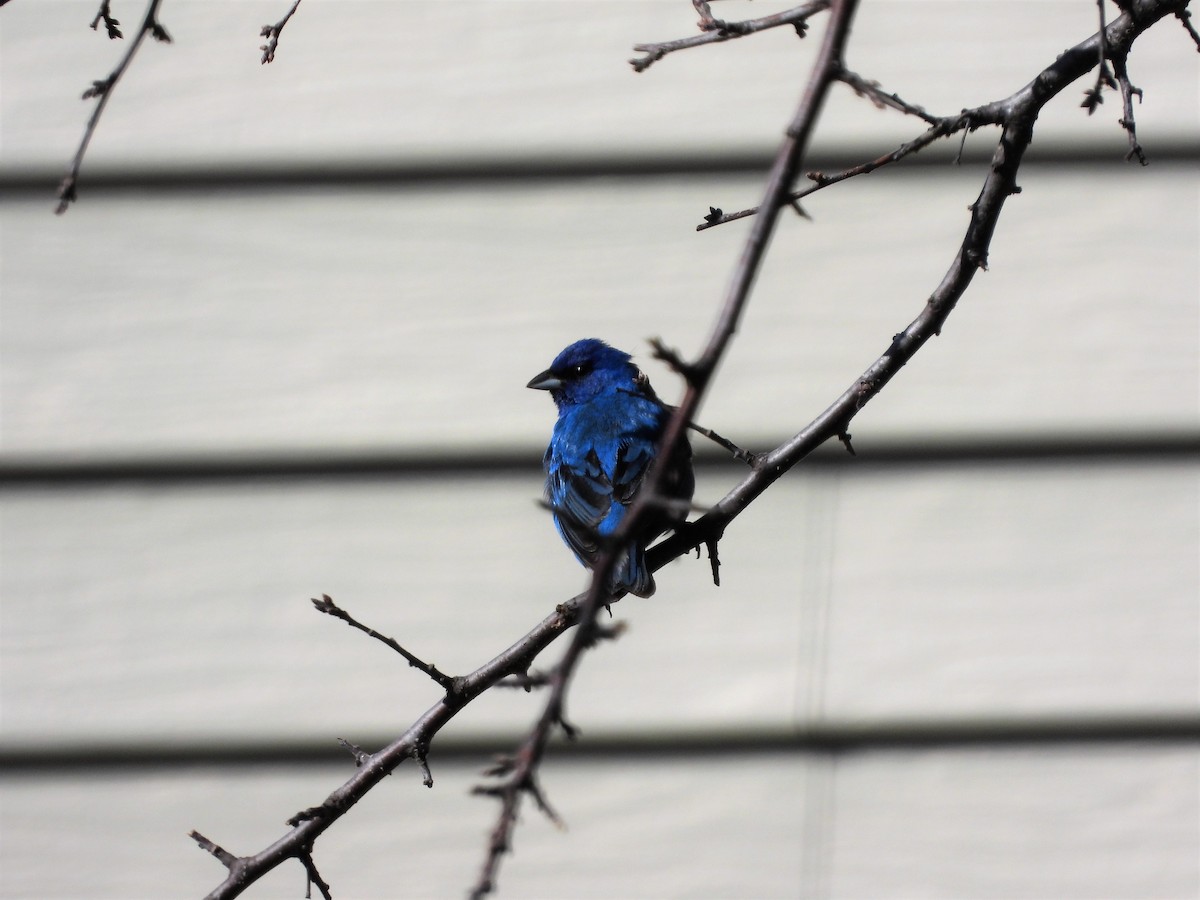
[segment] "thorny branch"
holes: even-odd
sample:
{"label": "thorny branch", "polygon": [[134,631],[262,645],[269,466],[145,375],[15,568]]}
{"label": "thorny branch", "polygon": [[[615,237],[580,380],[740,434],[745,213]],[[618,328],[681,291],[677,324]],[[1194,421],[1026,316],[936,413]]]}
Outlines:
{"label": "thorny branch", "polygon": [[[134,39],[116,68],[104,79],[93,82],[91,87],[83,93],[82,100],[97,98],[97,104],[87,123],[82,140],[62,182],[58,188],[56,214],[62,215],[77,198],[77,183],[84,156],[101,117],[116,85],[128,67],[148,33],[158,42],[171,43],[171,37],[156,17],[162,0],[149,0],[145,15]],[[108,0],[104,0],[96,17],[90,25],[95,30],[99,22],[103,21],[110,39],[121,38],[117,20],[111,17]]]}
{"label": "thorny branch", "polygon": [[[422,760],[438,731],[479,695],[507,678],[550,687],[550,695],[538,725],[514,757],[502,760],[493,772],[507,779],[484,790],[503,797],[493,845],[506,848],[521,794],[527,793],[555,819],[535,776],[547,735],[555,724],[561,724],[566,685],[578,654],[598,637],[596,615],[601,604],[620,600],[603,596],[599,588],[613,564],[612,552],[601,556],[589,591],[563,603],[513,645],[471,673],[453,680],[457,688],[438,701],[391,744],[373,754],[357,751],[358,769],[319,805],[307,809],[289,819],[290,831],[256,854],[238,858],[194,831],[191,837],[228,867],[228,877],[208,897],[234,897],[285,860],[298,859],[308,868],[313,841],[406,759]],[[691,550],[706,545],[713,549],[730,522],[784,473],[829,438],[838,437],[848,444],[850,421],[940,328],[980,268],[986,268],[989,245],[1005,201],[1019,190],[1015,179],[1040,109],[1097,64],[1099,38],[1093,37],[1068,50],[1023,88],[1007,98],[975,108],[982,122],[1002,126],[990,169],[971,212],[964,239],[949,268],[917,317],[891,340],[887,348],[823,413],[781,446],[753,457],[753,470],[707,513],[649,550],[647,563],[654,571]],[[707,348],[695,362],[679,366],[688,381],[685,395],[664,439],[664,445],[679,440],[736,326],[773,222],[788,199],[787,184],[795,175],[816,107],[830,79],[819,77],[812,82],[771,173],[763,214],[756,220]],[[1138,36],[1161,19],[1185,10],[1188,0],[1127,0],[1125,13],[1106,27],[1105,39],[1114,58],[1126,55]],[[821,58],[825,63],[839,56],[855,0],[835,3]],[[576,624],[582,624],[561,663],[544,675],[530,675],[531,664],[553,641]],[[629,515],[653,502],[656,473]],[[486,864],[476,892],[490,890],[494,868]],[[831,71],[819,64],[818,73]]]}

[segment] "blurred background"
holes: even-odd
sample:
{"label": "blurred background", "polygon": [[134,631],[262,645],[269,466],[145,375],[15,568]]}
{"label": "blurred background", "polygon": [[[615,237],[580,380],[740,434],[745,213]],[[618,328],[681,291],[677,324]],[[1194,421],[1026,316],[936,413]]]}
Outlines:
{"label": "blurred background", "polygon": [[[523,385],[573,339],[594,335],[635,353],[664,398],[679,396],[678,379],[648,358],[650,336],[695,354],[711,325],[748,222],[693,232],[708,207],[751,207],[819,44],[823,16],[803,43],[790,28],[673,55],[635,76],[632,44],[693,35],[696,15],[687,1],[305,2],[283,32],[274,64],[260,66],[259,27],[282,17],[290,3],[170,0],[159,15],[175,43],[146,43],[113,96],[84,163],[78,205],[56,218],[54,191],[93,107],[78,98],[126,49],[88,29],[98,2],[16,0],[0,12],[0,886],[3,897],[155,897],[205,894],[226,872],[186,837],[194,827],[235,854],[259,851],[351,774],[337,736],[376,750],[438,699],[437,688],[377,643],[310,609],[321,593],[447,672],[465,673],[495,655],[586,582],[537,501],[553,405]],[[831,447],[789,474],[732,526],[722,544],[722,587],[712,587],[706,562],[683,558],[660,573],[658,595],[613,608],[630,631],[586,658],[568,704],[582,741],[552,754],[542,780],[569,833],[527,809],[499,883],[503,897],[1196,897],[1200,891],[1200,95],[1194,44],[1169,20],[1140,39],[1129,62],[1148,167],[1128,163],[1115,92],[1091,118],[1078,106],[1089,79],[1047,108],[982,272],[943,331],[852,424],[857,458]],[[785,216],[740,332],[701,413],[704,424],[757,451],[779,443],[824,409],[919,311],[956,252],[997,135],[987,129],[923,155],[810,197],[811,222]],[[497,807],[467,793],[493,754],[511,748],[541,709],[538,695],[496,691],[463,711],[432,747],[433,791],[406,765],[318,842],[315,861],[337,897],[460,897],[473,881]],[[1093,1],[863,3],[848,54],[852,69],[940,115],[1009,95],[1097,26]],[[809,167],[830,171],[882,155],[923,128],[838,87],[828,106]],[[743,473],[701,446],[697,501],[715,502]],[[304,890],[301,866],[289,864],[252,889],[250,897],[296,897]],[[145,4],[116,0],[112,11],[132,38]],[[725,19],[767,15],[781,5],[716,4]]]}

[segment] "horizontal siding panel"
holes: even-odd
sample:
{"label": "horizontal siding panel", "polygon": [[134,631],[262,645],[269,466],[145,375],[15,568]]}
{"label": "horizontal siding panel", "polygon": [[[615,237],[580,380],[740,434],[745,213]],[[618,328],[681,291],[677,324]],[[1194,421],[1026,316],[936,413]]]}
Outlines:
{"label": "horizontal siding panel", "polygon": [[[94,204],[57,220],[39,203],[2,203],[4,321],[0,336],[3,453],[99,457],[135,454],[428,450],[439,447],[539,446],[548,434],[553,408],[522,385],[571,339],[594,334],[648,357],[645,338],[658,335],[692,353],[700,347],[745,233],[745,222],[696,235],[691,228],[709,201],[732,208],[754,202],[757,180],[704,178],[654,182],[601,180],[549,187],[195,197],[187,201],[135,197]],[[853,429],[865,453],[872,438],[1027,432],[1194,430],[1200,422],[1200,196],[1195,175],[1170,168],[1113,174],[1100,191],[1092,174],[1028,178],[1000,224],[990,261],[944,331],[863,414]],[[815,197],[808,206],[818,221],[785,220],[742,327],[702,414],[706,424],[744,443],[798,429],[845,389],[919,311],[958,247],[982,173],[964,168],[935,179],[880,176]],[[661,394],[678,396],[678,380],[651,361],[647,365]],[[1119,254],[1108,254],[1114,222],[1124,222]]]}
{"label": "horizontal siding panel", "polygon": [[[385,3],[346,0],[302,7],[285,29],[274,64],[260,66],[259,28],[282,17],[289,3],[176,0],[160,16],[176,43],[144,46],[107,111],[88,158],[88,167],[356,158],[410,160],[524,155],[686,153],[768,147],[776,143],[818,46],[822,15],[810,40],[800,45],[790,28],[670,56],[639,77],[627,65],[634,44],[694,36],[696,15],[685,0],[607,4],[474,0]],[[1067,48],[1096,32],[1095,6],[1073,0],[1042,0],[1035,7],[988,0],[950,6],[929,0],[872,4],[858,15],[849,60],[864,76],[941,115],[1014,93]],[[0,23],[4,166],[66,167],[90,108],[78,99],[84,88],[110,71],[125,48],[86,28],[96,13],[90,0],[13,4]],[[1137,112],[1139,133],[1152,157],[1156,141],[1195,136],[1200,113],[1189,43],[1167,22],[1143,37],[1131,58],[1131,74],[1146,96]],[[826,145],[869,144],[879,151],[917,134],[923,123],[872,107],[843,88],[830,103],[818,142]],[[1124,154],[1116,95],[1092,118],[1077,107],[1086,85],[1082,81],[1040,118],[1039,140],[1098,142]],[[726,18],[762,16],[791,4],[721,6]],[[126,0],[113,8],[130,35],[143,7]]]}
{"label": "horizontal siding panel", "polygon": [[[1029,897],[1192,898],[1200,887],[1196,848],[1200,835],[1200,761],[1191,749],[1114,748],[1103,752],[1071,747],[1057,750],[854,755],[831,764],[789,756],[648,760],[621,758],[580,764],[548,762],[541,783],[570,829],[562,833],[528,807],[500,875],[500,896],[581,898],[858,897],[994,898]],[[321,799],[348,775],[348,766],[227,773],[187,772],[56,780],[5,779],[0,852],[5,896],[124,898],[202,894],[218,884],[225,871],[185,836],[193,827],[237,854],[263,847],[283,833],[283,818]],[[433,756],[434,790],[425,789],[414,771],[402,767],[317,843],[314,859],[336,895],[369,898],[462,896],[477,871],[496,804],[467,794],[483,765],[439,765]],[[294,898],[303,891],[303,871],[289,862],[251,889],[255,898]]]}
{"label": "horizontal siding panel", "polygon": [[1083,755],[1073,750],[881,755],[838,763],[833,788],[828,897],[959,898],[1171,898],[1185,900],[1200,892],[1200,754],[1193,749],[1164,752],[1134,745]]}
{"label": "horizontal siding panel", "polygon": [[[722,587],[711,586],[707,561],[679,560],[661,574],[657,597],[615,607],[631,631],[588,657],[573,689],[570,712],[588,734],[748,728],[776,732],[822,716],[835,721],[1183,714],[1200,712],[1200,478],[1194,465],[1139,468],[1101,466],[991,469],[970,468],[920,475],[817,475],[783,480],[733,526],[722,543]],[[0,586],[4,601],[2,707],[8,748],[45,744],[301,741],[396,733],[440,696],[435,686],[370,639],[312,611],[306,598],[326,592],[357,617],[450,673],[463,673],[490,658],[584,585],[584,576],[533,501],[540,488],[533,477],[489,480],[11,492],[4,499]],[[496,692],[475,703],[450,728],[459,736],[511,733],[533,719],[540,700],[523,692]],[[703,477],[698,499],[715,501],[730,480]]]}

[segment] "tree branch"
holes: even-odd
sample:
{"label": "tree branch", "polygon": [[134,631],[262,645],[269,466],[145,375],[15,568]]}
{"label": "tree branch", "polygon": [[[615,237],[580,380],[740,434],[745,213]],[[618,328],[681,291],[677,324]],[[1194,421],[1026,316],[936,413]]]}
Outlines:
{"label": "tree branch", "polygon": [[793,9],[757,19],[735,22],[729,22],[715,19],[702,13],[700,26],[704,33],[692,37],[666,42],[637,44],[632,48],[637,52],[644,53],[642,57],[628,60],[630,64],[639,74],[670,53],[702,45],[722,42],[784,25],[792,25],[801,39],[806,34],[807,20],[817,13],[829,8],[831,0],[812,0]]}
{"label": "tree branch", "polygon": [[[99,98],[85,129],[84,134],[76,153],[58,190],[59,203],[56,208],[56,214],[62,215],[77,198],[77,182],[84,155],[114,88],[128,67],[148,33],[160,42],[171,43],[171,38],[167,31],[156,19],[161,0],[149,0],[147,9],[137,34],[116,68],[103,80],[93,81],[92,86],[83,93],[82,99]],[[105,0],[91,26],[94,30],[100,20],[104,21],[110,38],[121,37],[116,21],[109,13],[107,0]]]}
{"label": "tree branch", "polygon": [[301,0],[294,0],[292,6],[282,19],[273,24],[263,25],[260,32],[260,37],[268,38],[268,42],[259,48],[263,53],[260,64],[267,64],[273,62],[282,30],[297,10]]}
{"label": "tree branch", "polygon": [[[867,174],[918,152],[939,139],[961,131],[964,135],[986,123],[976,118],[978,110],[964,112],[958,116],[938,119],[936,124],[921,135],[889,153],[875,159],[830,175],[817,171],[811,171],[805,176],[815,183],[805,188],[790,193],[787,197],[788,202],[794,203],[825,188],[859,175]],[[760,208],[756,206],[731,213],[726,213],[712,206],[702,222],[695,227],[700,231],[757,214]]]}
{"label": "tree branch", "polygon": [[450,694],[456,690],[456,680],[437,669],[434,665],[426,663],[407,650],[394,640],[359,622],[347,612],[339,607],[326,593],[319,599],[313,598],[311,602],[316,610],[339,619],[384,644],[402,656],[410,666],[419,669]]}
{"label": "tree branch", "polygon": [[98,30],[99,24],[103,21],[107,34],[110,39],[121,39],[123,35],[119,28],[119,22],[111,15],[110,0],[102,0],[99,11],[90,26],[94,30]]}
{"label": "tree branch", "polygon": [[[958,116],[938,117],[929,115],[922,107],[910,105],[895,95],[882,92],[874,82],[869,82],[854,73],[845,73],[841,79],[859,93],[882,105],[921,117],[932,125],[924,133],[887,154],[832,175],[812,171],[806,175],[814,184],[789,194],[788,201],[796,202],[825,188],[859,175],[867,174],[918,152],[939,139],[960,132],[964,136],[985,125],[1004,125],[1004,103],[990,103],[963,111]],[[1096,85],[1085,93],[1085,99],[1081,106],[1091,114],[1102,101],[1100,90],[1105,85],[1122,90],[1124,116],[1118,122],[1128,134],[1130,147],[1125,160],[1136,158],[1143,165],[1147,164],[1143,149],[1137,140],[1132,103],[1133,96],[1142,97],[1142,90],[1131,85],[1127,72],[1128,49],[1112,43],[1112,29],[1105,27],[1086,43],[1099,68]],[[752,207],[730,213],[710,205],[708,213],[695,228],[700,231],[758,214],[760,207]],[[1169,11],[1157,16],[1154,21],[1169,15],[1179,16],[1187,25],[1187,0],[1166,0],[1148,5],[1170,7]],[[1126,16],[1141,15],[1137,11],[1145,4],[1133,4]],[[1099,0],[1100,20],[1104,23],[1103,0]],[[1108,66],[1110,58],[1118,75],[1113,75]]]}
{"label": "tree branch", "polygon": [[502,807],[480,875],[471,894],[476,898],[491,892],[502,854],[509,849],[522,793],[531,793],[542,808],[546,808],[535,779],[553,726],[562,721],[564,698],[584,650],[591,644],[596,616],[606,596],[605,589],[620,552],[633,539],[645,517],[657,500],[665,461],[672,458],[674,448],[686,439],[686,430],[733,335],[744,310],[788,190],[800,167],[829,88],[842,70],[843,54],[858,0],[833,0],[829,23],[811,77],[769,174],[762,207],[766,212],[755,220],[705,349],[695,361],[686,364],[659,344],[657,354],[671,362],[687,381],[686,393],[666,426],[655,460],[638,494],[613,535],[609,549],[594,564],[592,583],[580,611],[580,626],[551,676],[549,693],[541,716],[515,755],[514,764],[505,784],[498,791]]}
{"label": "tree branch", "polygon": [[[894,335],[887,349],[824,412],[784,444],[758,458],[755,470],[704,516],[682,528],[647,552],[647,564],[654,570],[694,548],[720,537],[731,520],[789,469],[831,437],[846,435],[853,418],[899,371],[929,339],[939,334],[945,320],[968,288],[977,270],[987,267],[988,249],[1006,198],[1021,191],[1015,179],[1023,154],[1029,145],[1037,117],[1044,105],[1093,68],[1100,39],[1098,34],[1068,50],[1017,93],[969,112],[980,121],[1002,123],[1003,129],[979,197],[970,207],[971,215],[962,244],[943,279],[916,318],[904,330]],[[1108,26],[1104,38],[1116,58],[1125,58],[1137,37],[1158,20],[1176,13],[1188,0],[1132,0],[1127,13]]]}
{"label": "tree branch", "polygon": [[[729,523],[785,472],[831,436],[848,441],[849,422],[941,328],[979,269],[986,267],[988,248],[1006,199],[1019,191],[1015,178],[1040,108],[1095,66],[1098,38],[1094,37],[1070,49],[1013,96],[978,108],[983,120],[1003,125],[988,175],[974,204],[961,246],[944,277],[915,319],[891,340],[886,350],[816,419],[779,447],[754,457],[754,470],[703,516],[650,549],[646,561],[654,571],[692,549],[708,544],[716,566],[715,547]],[[561,662],[545,676],[549,694],[540,720],[516,754],[494,770],[507,780],[483,789],[502,798],[502,810],[487,854],[497,859],[506,851],[521,793],[527,793],[555,819],[535,776],[552,726],[561,722],[566,688],[580,654],[604,633],[596,627],[599,606],[621,599],[604,596],[601,589],[616,554],[600,554],[590,590],[562,604],[513,645],[471,673],[455,680],[458,691],[439,700],[388,746],[374,754],[355,753],[361,764],[350,778],[319,804],[290,819],[291,830],[257,854],[237,858],[193,831],[193,838],[230,870],[209,898],[235,897],[285,860],[296,859],[308,865],[313,842],[404,760],[422,758],[441,728],[479,695],[511,675],[541,684],[543,678],[526,675],[537,656],[569,628],[581,623]],[[855,0],[835,3],[819,61],[769,177],[762,213],[755,221],[706,348],[697,361],[679,366],[688,381],[686,393],[663,438],[664,451],[680,440],[736,328],[777,216],[788,199],[787,188],[798,169],[816,114],[832,79],[831,63],[840,59]],[[1160,19],[1186,8],[1187,0],[1129,0],[1127,12],[1107,27],[1106,38],[1114,56],[1126,54],[1138,36]],[[656,502],[657,472],[653,471],[625,520],[627,524]],[[494,883],[495,865],[486,861],[476,889],[485,893]],[[636,522],[620,529],[614,547],[632,535]]]}

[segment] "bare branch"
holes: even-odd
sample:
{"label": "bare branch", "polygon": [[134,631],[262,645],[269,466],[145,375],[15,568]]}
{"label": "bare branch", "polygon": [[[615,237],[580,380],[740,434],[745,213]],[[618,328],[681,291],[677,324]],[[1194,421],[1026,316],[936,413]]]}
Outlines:
{"label": "bare branch", "polygon": [[[164,43],[170,43],[171,39],[165,28],[156,19],[161,0],[149,0],[145,15],[134,39],[116,68],[104,79],[93,82],[91,87],[82,94],[83,99],[97,98],[97,104],[86,125],[84,135],[57,193],[59,201],[55,211],[61,216],[77,198],[77,183],[84,156],[101,117],[116,85],[128,67],[147,34]],[[108,13],[108,2],[103,2],[99,14],[90,27],[96,28],[97,22],[103,18],[110,38],[122,36],[116,28],[118,23]]]}
{"label": "bare branch", "polygon": [[1182,26],[1186,31],[1196,46],[1197,52],[1200,52],[1200,35],[1191,22],[1191,12],[1186,9],[1179,9],[1174,14],[1179,20]]}
{"label": "bare branch", "polygon": [[842,70],[839,75],[839,80],[849,86],[860,96],[866,97],[880,109],[889,108],[920,118],[935,127],[941,125],[945,120],[929,113],[921,106],[908,103],[894,93],[885,92],[877,81],[868,80],[857,74],[848,70]]}
{"label": "bare branch", "polygon": [[[708,544],[715,565],[715,547],[728,524],[786,471],[827,439],[839,437],[849,445],[849,422],[941,328],[979,269],[986,266],[990,242],[1006,199],[1019,191],[1015,178],[1041,108],[1095,66],[1098,39],[1092,38],[1070,49],[1013,96],[977,109],[982,121],[1003,125],[989,173],[973,206],[963,241],[947,272],[916,318],[892,339],[884,352],[817,418],[778,448],[757,457],[759,464],[710,511],[649,550],[646,562],[654,571],[692,549]],[[230,870],[224,881],[210,894],[211,898],[235,897],[282,862],[311,852],[313,842],[404,760],[423,758],[434,737],[449,721],[478,696],[506,678],[526,676],[538,655],[567,630],[579,625],[561,662],[547,674],[548,698],[540,719],[516,754],[501,761],[493,773],[505,780],[479,792],[502,798],[526,793],[558,822],[535,776],[553,726],[562,723],[565,692],[581,653],[604,633],[596,627],[599,608],[622,599],[602,594],[617,554],[611,551],[598,557],[590,590],[562,604],[513,645],[471,673],[456,680],[457,692],[438,701],[387,747],[366,757],[351,777],[317,806],[309,807],[288,821],[292,829],[258,854],[235,858],[198,834],[192,836]],[[708,382],[737,325],[773,224],[788,199],[788,184],[798,170],[815,115],[832,75],[830,62],[839,59],[855,0],[835,4],[816,71],[827,76],[813,79],[771,171],[761,214],[755,221],[704,354],[688,365],[689,385],[663,440],[664,452],[683,435]],[[1114,59],[1128,53],[1137,36],[1181,7],[1181,0],[1127,0],[1129,10],[1107,27],[1106,38]],[[497,862],[509,848],[519,799],[504,803],[488,851],[489,860],[475,889],[481,895],[493,889]],[[628,523],[658,502],[656,470],[625,518]],[[614,544],[618,549],[633,531],[617,534]]]}
{"label": "bare branch", "polygon": [[331,888],[321,877],[315,865],[310,848],[300,854],[299,858],[307,873],[308,887],[305,894],[306,900],[311,900],[311,886],[316,886],[325,900],[332,900]]}
{"label": "bare branch", "polygon": [[[895,150],[876,159],[828,176],[818,171],[810,171],[806,176],[815,184],[788,194],[788,202],[795,202],[825,188],[859,175],[867,174],[918,152],[941,138],[961,131],[965,135],[984,124],[990,124],[981,118],[987,107],[980,107],[957,116],[937,120],[937,124],[916,138],[902,145]],[[757,214],[760,208],[756,206],[731,213],[725,213],[718,208],[710,207],[710,212],[695,229],[699,231]]]}
{"label": "bare branch", "polygon": [[434,783],[433,777],[427,761],[427,747],[423,744],[418,743],[411,751],[411,756],[417,764],[421,771],[424,785],[428,788],[432,788]]}
{"label": "bare branch", "polygon": [[702,45],[722,42],[772,28],[791,24],[801,38],[805,36],[807,19],[829,7],[832,0],[812,0],[793,9],[756,19],[739,22],[732,22],[714,19],[710,13],[702,12],[700,26],[703,30],[703,34],[667,42],[637,44],[632,48],[644,56],[628,60],[636,72],[642,72],[670,53]]}
{"label": "bare branch", "polygon": [[102,0],[100,8],[96,16],[93,20],[90,26],[93,30],[97,30],[101,20],[104,23],[109,39],[121,39],[123,35],[119,28],[119,21],[114,18],[111,14],[110,5],[110,0]]}
{"label": "bare branch", "polygon": [[1089,115],[1093,114],[1099,105],[1103,103],[1102,91],[1104,87],[1116,89],[1117,84],[1108,65],[1109,55],[1106,36],[1106,29],[1105,0],[1097,0],[1099,23],[1097,54],[1098,58],[1097,78],[1094,86],[1085,92],[1085,97],[1080,106],[1086,109]]}
{"label": "bare branch", "polygon": [[1142,99],[1142,90],[1132,85],[1127,70],[1127,53],[1114,56],[1113,63],[1118,84],[1122,95],[1123,109],[1123,116],[1118,122],[1127,133],[1130,148],[1125,157],[1126,161],[1136,158],[1141,165],[1146,166],[1148,162],[1136,135],[1136,125],[1133,111],[1132,98],[1136,95],[1140,103]]}
{"label": "bare branch", "polygon": [[[1096,35],[1063,53],[1025,87],[1008,98],[969,111],[978,121],[1003,123],[1003,129],[979,197],[970,207],[971,214],[962,244],[945,276],[918,316],[904,330],[894,335],[887,349],[825,411],[791,439],[760,458],[760,464],[704,516],[679,528],[674,535],[649,549],[646,563],[655,570],[683,553],[721,535],[729,522],[781,475],[831,437],[841,437],[849,448],[849,424],[854,417],[900,370],[927,341],[936,335],[979,269],[986,268],[990,241],[1007,197],[1020,192],[1015,178],[1023,155],[1031,140],[1035,121],[1044,105],[1093,68],[1100,39]],[[1107,27],[1105,38],[1114,59],[1126,57],[1138,36],[1160,19],[1173,13],[1176,3],[1153,0],[1130,0],[1131,10]]]}
{"label": "bare branch", "polygon": [[499,688],[522,689],[527,692],[531,692],[535,688],[546,687],[550,682],[550,673],[542,671],[532,671],[525,673],[519,673],[511,675],[495,684]]}
{"label": "bare branch", "polygon": [[369,761],[371,754],[362,748],[342,738],[336,738],[337,742],[353,756],[357,767],[361,766],[365,763]]}
{"label": "bare branch", "polygon": [[261,64],[267,64],[273,62],[282,30],[297,10],[301,0],[296,0],[283,18],[274,24],[263,25],[260,32],[260,37],[268,38],[268,42],[258,48],[263,52]]}
{"label": "bare branch", "polygon": [[755,455],[733,443],[719,434],[694,422],[688,422],[688,428],[704,436],[732,454],[737,459],[753,467],[756,461]]}
{"label": "bare branch", "polygon": [[457,683],[455,678],[442,672],[434,665],[426,663],[407,650],[394,640],[357,621],[349,613],[337,606],[328,594],[323,594],[321,599],[314,598],[310,601],[318,611],[342,620],[352,627],[364,632],[369,636],[379,641],[404,657],[410,666],[416,668],[424,673],[450,694],[455,692]]}
{"label": "bare branch", "polygon": [[238,861],[238,858],[210,840],[198,832],[194,830],[188,834],[204,850],[208,852],[221,862],[227,868],[232,869]]}

